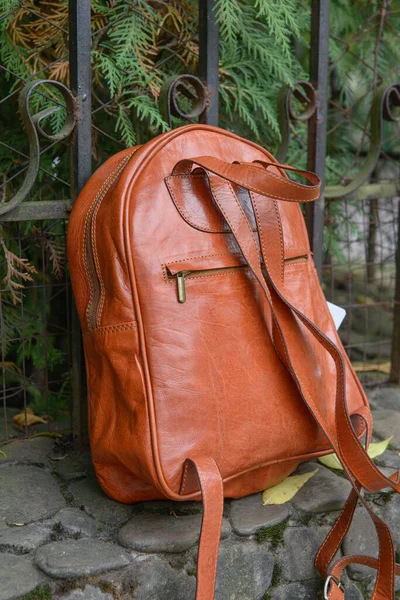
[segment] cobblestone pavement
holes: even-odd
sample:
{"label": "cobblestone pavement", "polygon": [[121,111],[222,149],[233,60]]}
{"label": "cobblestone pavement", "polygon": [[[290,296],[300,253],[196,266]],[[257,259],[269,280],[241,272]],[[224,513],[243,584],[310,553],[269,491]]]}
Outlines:
{"label": "cobblestone pavement", "polygon": [[[114,599],[159,600],[190,600],[195,595],[196,552],[201,520],[201,504],[158,501],[129,506],[112,501],[101,490],[95,479],[89,453],[72,453],[61,460],[54,450],[54,439],[42,438],[13,441],[1,447],[6,456],[0,455],[0,600],[61,598],[65,600],[110,600]],[[315,600],[320,598],[321,584],[313,568],[313,557],[348,495],[350,485],[341,475],[318,464],[319,471],[287,505],[262,507],[260,494],[233,501],[226,501],[218,572],[216,600]],[[393,437],[390,448],[376,462],[389,473],[400,467],[400,389],[388,387],[370,392],[377,438]],[[366,515],[359,509],[343,548],[346,553],[376,553],[377,545],[374,530]],[[388,492],[367,496],[377,512],[385,517],[393,532],[398,554],[400,550],[400,496]],[[369,568],[356,566],[350,569],[347,576],[346,600],[361,600],[368,597],[373,585],[373,576]],[[299,466],[299,471],[314,469],[316,464]]]}

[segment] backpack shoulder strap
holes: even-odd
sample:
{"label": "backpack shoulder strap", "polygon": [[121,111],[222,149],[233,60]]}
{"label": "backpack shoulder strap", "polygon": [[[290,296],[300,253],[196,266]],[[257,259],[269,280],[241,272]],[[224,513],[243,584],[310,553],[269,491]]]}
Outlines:
{"label": "backpack shoulder strap", "polygon": [[196,600],[212,600],[214,596],[218,559],[218,554],[220,535],[222,524],[224,501],[222,478],[215,460],[210,457],[201,457],[197,458],[189,458],[185,461],[184,470],[184,478],[191,469],[196,475],[201,489],[203,505],[203,515],[197,562],[197,577]]}
{"label": "backpack shoulder strap", "polygon": [[[206,169],[212,192],[217,206],[230,226],[232,233],[244,256],[270,307],[273,325],[273,337],[277,351],[288,368],[307,406],[323,430],[343,464],[353,486],[353,491],[333,531],[325,542],[317,560],[317,565],[322,575],[328,577],[324,596],[329,600],[342,600],[344,596],[338,575],[348,563],[360,561],[377,568],[377,577],[372,600],[394,600],[394,574],[400,567],[395,565],[394,548],[389,528],[377,517],[365,502],[360,492],[361,486],[373,492],[389,486],[395,491],[400,492],[399,474],[386,477],[379,471],[367,454],[354,433],[347,409],[345,383],[345,366],[342,355],[335,345],[304,315],[287,299],[280,282],[271,278],[265,258],[266,247],[261,248],[267,270],[267,279],[265,279],[260,266],[259,253],[257,260],[254,249],[257,244],[247,218],[229,182],[225,171],[219,169],[223,176],[216,175]],[[297,328],[295,316],[299,319],[309,332],[332,357],[336,365],[337,379],[337,392],[335,404],[336,427],[334,431],[330,430],[324,418],[300,377],[302,370],[302,357],[298,351],[296,356],[296,340],[292,334]],[[379,557],[377,561],[370,557],[348,557],[335,564],[328,574],[328,561],[335,553],[349,527],[357,501],[361,502],[367,509],[377,531],[379,542]],[[263,231],[262,207],[254,205],[254,196],[253,203],[260,239]],[[268,197],[269,180],[263,178],[263,188],[258,188],[256,192]],[[283,182],[279,189],[280,200],[284,200],[287,187]],[[191,159],[191,163],[203,165],[204,157],[200,159]],[[290,187],[288,201],[295,201]],[[253,179],[254,170],[259,167],[252,167],[250,179]],[[240,184],[246,181],[249,190],[248,180],[242,178]]]}

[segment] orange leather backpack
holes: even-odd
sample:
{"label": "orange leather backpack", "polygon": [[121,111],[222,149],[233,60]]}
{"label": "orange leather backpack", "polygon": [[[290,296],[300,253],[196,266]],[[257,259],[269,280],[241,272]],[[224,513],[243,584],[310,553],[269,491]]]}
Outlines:
{"label": "orange leather backpack", "polygon": [[[268,151],[225,130],[203,125],[189,125],[170,131],[137,148],[126,150],[110,158],[90,179],[73,207],[67,235],[72,282],[83,334],[89,399],[89,427],[93,461],[99,481],[106,494],[125,504],[154,499],[203,500],[204,510],[198,557],[197,600],[213,600],[224,496],[235,499],[271,487],[292,472],[299,463],[335,450],[354,488],[341,514],[318,553],[315,566],[326,580],[325,599],[344,600],[340,576],[344,567],[352,562],[375,567],[378,573],[372,600],[393,600],[396,567],[390,530],[371,510],[361,494],[361,488],[374,492],[389,487],[400,492],[399,476],[385,477],[364,452],[373,428],[367,400],[339,340],[315,271],[299,202],[311,202],[319,197],[318,177],[277,163]],[[372,517],[379,538],[380,559],[352,555],[330,565],[349,527],[357,502],[361,502]],[[303,175],[311,185],[302,185],[285,176],[288,169]]]}

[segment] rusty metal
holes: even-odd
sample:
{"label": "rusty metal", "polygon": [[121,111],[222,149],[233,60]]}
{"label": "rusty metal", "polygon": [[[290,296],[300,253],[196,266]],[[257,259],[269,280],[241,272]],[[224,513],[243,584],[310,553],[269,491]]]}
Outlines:
{"label": "rusty metal", "polygon": [[373,99],[370,115],[370,149],[361,169],[352,180],[344,185],[328,186],[325,189],[325,198],[332,199],[337,199],[346,197],[353,193],[364,183],[369,179],[375,167],[380,156],[383,137],[383,120],[392,122],[399,121],[400,117],[395,115],[393,108],[400,106],[400,84],[393,84],[389,86],[382,85],[377,91]]}
{"label": "rusty metal", "polygon": [[56,200],[52,201],[22,202],[13,209],[7,212],[0,217],[0,223],[38,220],[57,219],[61,218],[64,219],[68,218],[72,207],[72,202],[69,200]]}
{"label": "rusty metal", "polygon": [[[298,81],[293,88],[285,86],[281,89],[278,98],[277,106],[278,118],[281,136],[281,142],[276,153],[276,157],[279,162],[285,162],[287,156],[290,138],[290,121],[299,121],[303,122],[307,121],[314,115],[317,105],[317,95],[316,91],[311,83],[306,81]],[[293,104],[293,97],[305,107],[299,112],[296,111]]]}
{"label": "rusty metal", "polygon": [[328,105],[329,86],[328,81],[330,17],[330,0],[312,0],[311,7],[311,32],[310,55],[310,80],[317,93],[317,106],[308,122],[308,159],[307,163],[308,169],[316,173],[321,181],[321,190],[320,197],[317,202],[306,205],[305,210],[306,222],[312,250],[314,254],[315,265],[320,278],[322,273],[324,214],[324,193],[325,181]]}
{"label": "rusty metal", "polygon": [[219,31],[217,15],[216,16],[217,3],[213,0],[199,0],[199,75],[206,87],[208,96],[206,109],[200,116],[200,121],[211,125],[218,126],[219,122]]}
{"label": "rusty metal", "polygon": [[[92,171],[92,107],[91,90],[92,82],[91,59],[91,0],[69,0],[69,30],[70,70],[70,82],[72,91],[78,100],[80,109],[80,119],[77,127],[71,155],[71,200],[74,201],[91,175]],[[79,321],[74,301],[71,297],[72,304],[71,327],[72,362],[71,366],[72,388],[72,431],[74,440],[77,446],[81,448],[83,441],[83,430],[87,429],[87,408],[85,389],[85,373],[82,341]]]}
{"label": "rusty metal", "polygon": [[[206,88],[200,79],[194,75],[185,74],[168,78],[164,83],[160,92],[159,103],[160,111],[165,121],[172,127],[172,116],[185,120],[192,120],[201,116],[206,108]],[[190,100],[192,104],[191,109],[187,111],[181,108],[179,101],[181,95]]]}
{"label": "rusty metal", "polygon": [[[19,99],[19,108],[24,126],[28,137],[30,150],[29,155],[29,162],[24,180],[18,192],[7,202],[0,204],[0,215],[8,212],[15,208],[27,197],[35,182],[38,174],[40,163],[40,152],[39,135],[42,137],[51,141],[61,141],[68,137],[73,131],[77,121],[76,110],[76,105],[70,90],[60,82],[52,80],[39,80],[25,85],[21,92]],[[49,134],[42,128],[42,121],[61,108],[57,106],[45,109],[34,115],[30,114],[29,101],[32,94],[38,87],[44,85],[52,85],[60,92],[66,104],[66,119],[60,131],[56,134]]]}

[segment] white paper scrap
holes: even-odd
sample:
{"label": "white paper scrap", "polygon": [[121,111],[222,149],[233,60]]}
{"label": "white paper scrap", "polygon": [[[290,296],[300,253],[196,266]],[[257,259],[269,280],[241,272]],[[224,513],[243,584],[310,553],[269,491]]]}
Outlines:
{"label": "white paper scrap", "polygon": [[327,304],[334,321],[336,329],[337,330],[338,330],[344,319],[346,315],[346,310],[343,308],[327,301]]}

